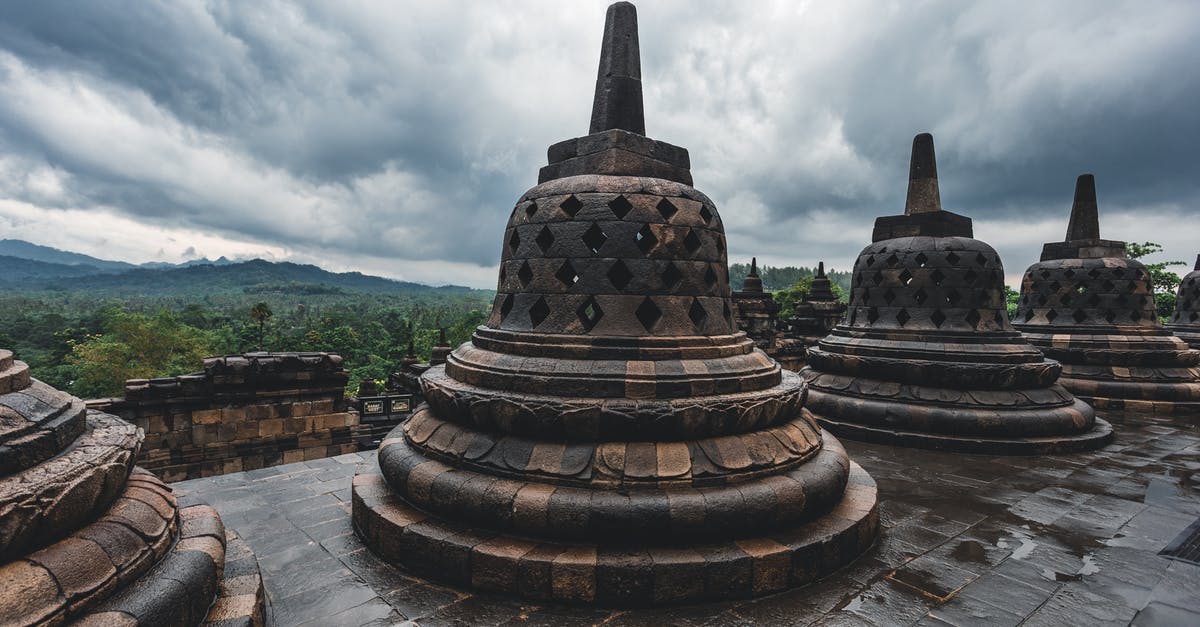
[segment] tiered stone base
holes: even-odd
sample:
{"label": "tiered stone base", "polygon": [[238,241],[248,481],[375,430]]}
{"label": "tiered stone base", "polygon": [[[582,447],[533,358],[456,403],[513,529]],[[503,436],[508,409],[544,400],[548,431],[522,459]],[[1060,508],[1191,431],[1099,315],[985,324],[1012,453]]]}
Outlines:
{"label": "tiered stone base", "polygon": [[1091,430],[1081,434],[1049,437],[993,438],[968,435],[960,436],[874,427],[846,422],[841,422],[818,416],[818,420],[822,426],[841,437],[853,440],[907,447],[993,455],[1027,455],[1066,454],[1090,451],[1105,446],[1113,440],[1114,432],[1111,425],[1102,419],[1095,419],[1095,425]]}
{"label": "tiered stone base", "polygon": [[825,515],[786,531],[722,542],[693,545],[612,548],[588,542],[547,541],[503,535],[431,517],[397,497],[379,473],[357,475],[353,484],[353,519],[357,533],[383,559],[406,566],[421,575],[465,587],[547,601],[626,607],[664,605],[754,597],[808,584],[853,561],[872,544],[879,528],[875,482],[862,468],[852,462],[844,498]]}

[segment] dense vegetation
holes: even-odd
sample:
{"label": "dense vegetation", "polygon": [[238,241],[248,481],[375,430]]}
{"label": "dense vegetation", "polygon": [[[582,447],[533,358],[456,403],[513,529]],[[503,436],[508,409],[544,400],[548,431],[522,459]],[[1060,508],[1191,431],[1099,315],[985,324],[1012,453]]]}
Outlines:
{"label": "dense vegetation", "polygon": [[[467,340],[473,328],[487,317],[492,293],[456,287],[438,288],[352,273],[334,274],[313,266],[262,261],[160,268],[134,268],[96,273],[103,260],[90,260],[88,264],[64,264],[52,257],[41,260],[2,258],[6,272],[0,284],[0,346],[11,349],[32,368],[35,377],[86,399],[119,394],[125,379],[176,375],[201,370],[203,357],[256,350],[336,352],[345,358],[353,390],[363,378],[383,379],[395,369],[412,339],[418,356],[426,358],[442,326],[453,344]],[[63,252],[41,249],[38,254],[55,255]]]}

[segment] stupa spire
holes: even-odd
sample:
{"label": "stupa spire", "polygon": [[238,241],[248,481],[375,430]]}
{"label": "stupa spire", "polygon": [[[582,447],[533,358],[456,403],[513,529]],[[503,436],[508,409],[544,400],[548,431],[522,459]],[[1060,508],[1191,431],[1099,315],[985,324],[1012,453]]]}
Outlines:
{"label": "stupa spire", "polygon": [[763,287],[762,281],[758,274],[757,268],[756,257],[752,257],[751,267],[748,274],[744,280],[742,290],[744,292],[763,292]]}
{"label": "stupa spire", "polygon": [[1100,239],[1097,201],[1094,176],[1090,173],[1080,175],[1077,180],[1073,204],[1066,237],[1067,241]]}
{"label": "stupa spire", "polygon": [[823,261],[819,261],[819,264],[816,275],[817,278],[826,278],[826,275]]}
{"label": "stupa spire", "polygon": [[617,2],[608,7],[604,32],[589,133],[593,134],[613,129],[619,129],[645,136],[645,127],[640,68],[640,59],[636,8],[630,2]]}
{"label": "stupa spire", "polygon": [[914,138],[910,163],[910,175],[905,210],[905,215],[942,211],[938,183],[934,145],[932,135],[928,133],[921,133]]}

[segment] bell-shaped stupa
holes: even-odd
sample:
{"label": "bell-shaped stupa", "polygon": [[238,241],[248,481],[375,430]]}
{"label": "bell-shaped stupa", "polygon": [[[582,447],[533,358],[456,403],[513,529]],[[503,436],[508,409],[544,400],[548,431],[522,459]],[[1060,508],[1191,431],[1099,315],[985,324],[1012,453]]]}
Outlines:
{"label": "bell-shaped stupa", "polygon": [[714,203],[691,186],[687,151],[643,136],[636,12],[623,1],[608,8],[590,135],[553,145],[539,183],[518,199],[503,237],[500,277],[492,316],[471,338],[421,377],[427,403],[384,441],[379,451],[380,473],[356,476],[353,492],[355,529],[379,556],[426,576],[470,588],[548,600],[617,606],[642,606],[750,597],[805,584],[849,562],[872,544],[878,525],[874,482],[803,409],[805,386],[796,374],[783,371],[734,326],[723,227]]}
{"label": "bell-shaped stupa", "polygon": [[[192,625],[229,619],[229,624],[262,625],[265,599],[253,556],[226,563],[227,537],[217,511],[205,505],[181,503],[164,482],[134,464],[144,437],[141,430],[115,416],[86,409],[82,401],[30,377],[29,367],[6,350],[0,350],[0,625],[56,625],[65,623],[95,625]],[[241,544],[234,552],[249,555],[248,547]]]}
{"label": "bell-shaped stupa", "polygon": [[758,275],[756,258],[752,258],[751,268],[743,281],[742,290],[732,292],[734,308],[734,317],[737,328],[743,331],[755,342],[756,346],[768,354],[772,354],[776,348],[778,337],[778,313],[781,307],[774,299],[771,293],[764,290],[762,278]]}
{"label": "bell-shaped stupa", "polygon": [[1178,290],[1175,308],[1166,326],[1173,334],[1187,342],[1194,349],[1200,349],[1200,255],[1198,255],[1193,271],[1182,278]]}
{"label": "bell-shaped stupa", "polygon": [[825,426],[841,436],[899,445],[996,454],[1033,454],[1067,452],[1099,448],[1113,436],[1110,425],[1095,418],[1093,409],[1056,383],[1061,368],[1013,330],[1005,312],[1004,273],[1000,258],[989,245],[973,238],[971,219],[941,209],[933,141],[928,133],[914,139],[905,214],[877,218],[871,243],[855,261],[847,319],[808,352],[809,366],[800,373],[809,384],[808,407]]}
{"label": "bell-shaped stupa", "polygon": [[1063,363],[1062,384],[1098,409],[1160,414],[1196,414],[1200,409],[1200,351],[1189,349],[1188,344],[1162,325],[1158,317],[1151,276],[1143,264],[1127,257],[1125,242],[1101,239],[1094,176],[1085,173],[1078,178],[1066,241],[1045,243],[1040,262],[1031,265],[1024,275],[1014,326],[1049,357]]}

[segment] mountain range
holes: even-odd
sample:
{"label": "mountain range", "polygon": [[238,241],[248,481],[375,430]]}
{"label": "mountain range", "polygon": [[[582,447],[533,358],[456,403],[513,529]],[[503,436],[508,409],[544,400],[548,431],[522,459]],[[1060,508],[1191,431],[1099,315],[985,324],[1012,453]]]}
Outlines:
{"label": "mountain range", "polygon": [[0,288],[22,291],[93,292],[116,295],[129,294],[209,293],[231,291],[249,292],[298,291],[309,293],[338,293],[342,292],[403,293],[434,291],[470,291],[465,287],[453,286],[435,287],[418,283],[396,280],[354,272],[334,273],[313,265],[259,260],[232,261],[223,257],[216,260],[201,259],[172,264],[155,262],[138,265],[120,261],[107,260],[19,240],[0,239]]}

